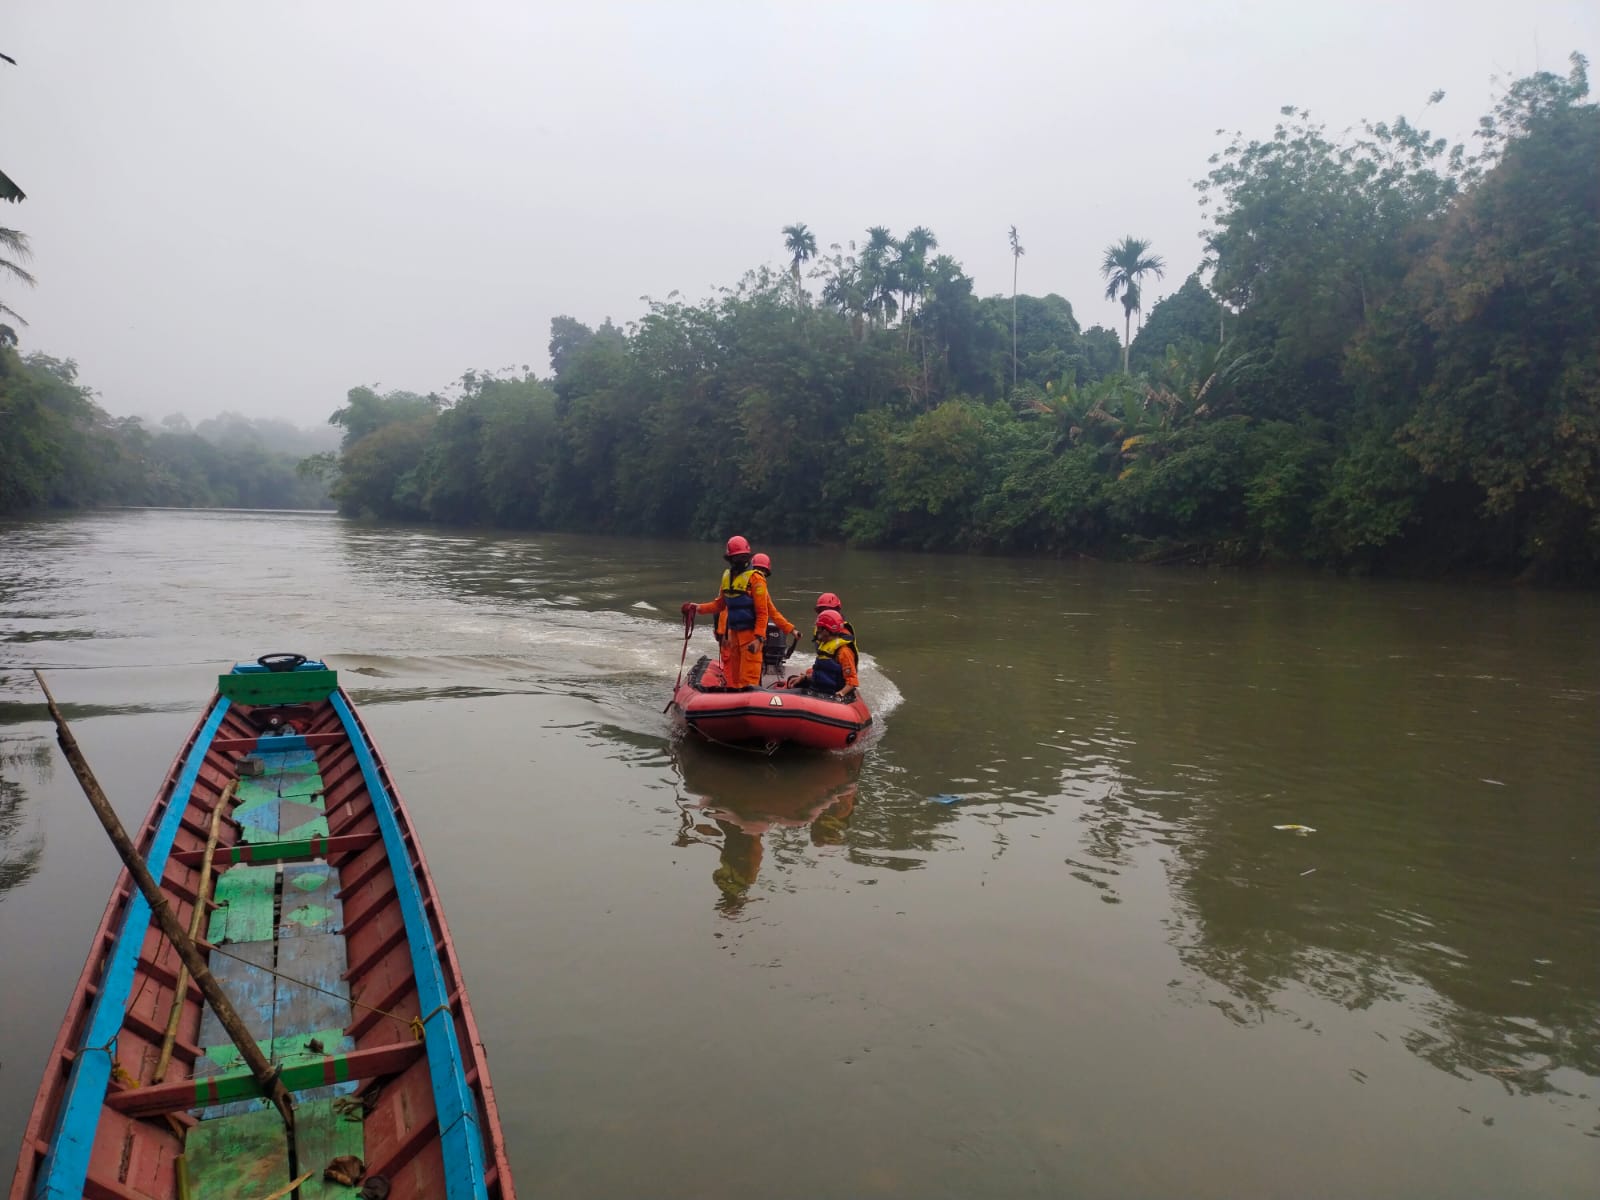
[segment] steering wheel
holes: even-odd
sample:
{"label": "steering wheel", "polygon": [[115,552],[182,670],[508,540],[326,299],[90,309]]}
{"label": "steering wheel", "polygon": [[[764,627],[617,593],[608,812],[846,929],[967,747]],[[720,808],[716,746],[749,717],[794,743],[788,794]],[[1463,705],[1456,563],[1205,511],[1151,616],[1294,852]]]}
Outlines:
{"label": "steering wheel", "polygon": [[308,661],[305,655],[294,653],[275,653],[260,656],[257,660],[258,664],[271,672],[283,672],[292,671]]}

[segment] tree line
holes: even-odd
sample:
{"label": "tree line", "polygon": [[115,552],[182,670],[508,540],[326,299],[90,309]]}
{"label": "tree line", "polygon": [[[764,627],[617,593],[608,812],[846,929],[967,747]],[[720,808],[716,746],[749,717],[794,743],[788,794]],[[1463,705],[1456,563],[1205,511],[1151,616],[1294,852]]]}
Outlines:
{"label": "tree line", "polygon": [[1586,63],[1575,55],[1569,75],[1539,73],[1511,84],[1468,145],[1451,145],[1403,117],[1338,135],[1290,107],[1267,138],[1227,140],[1198,186],[1206,222],[1204,267],[1156,305],[1130,338],[1145,279],[1166,265],[1137,237],[1111,245],[1101,266],[1109,297],[1123,301],[1126,329],[1082,328],[1061,296],[984,297],[926,227],[896,237],[884,227],[822,252],[804,224],[783,230],[788,270],[761,268],[706,301],[658,300],[627,329],[557,317],[548,340],[552,374],[468,373],[449,397],[354,388],[331,420],[345,430],[333,492],[343,512],[398,519],[709,538],[737,529],[766,540],[846,540],[857,545],[1221,562],[1286,561],[1365,571],[1473,572],[1593,580],[1600,560],[1600,110],[1587,101]]}
{"label": "tree line", "polygon": [[[556,317],[548,341],[551,373],[469,371],[446,394],[354,388],[329,420],[343,431],[339,451],[308,459],[299,477],[324,476],[343,513],[393,519],[715,539],[734,527],[764,541],[845,541],[864,546],[1239,563],[1281,560],[1360,571],[1477,573],[1588,581],[1600,574],[1600,188],[1600,110],[1589,101],[1585,61],[1574,55],[1569,74],[1538,73],[1510,84],[1467,145],[1451,145],[1404,117],[1335,135],[1305,112],[1287,107],[1268,137],[1226,139],[1198,184],[1206,254],[1199,271],[1145,313],[1144,290],[1167,266],[1140,237],[1114,241],[1099,265],[1107,296],[1123,304],[1124,328],[1081,327],[1066,299],[1016,290],[1024,249],[1012,226],[1013,295],[984,297],[930,229],[869,228],[861,239],[823,247],[805,224],[782,230],[784,259],[697,303],[672,294],[625,328]],[[54,364],[10,356],[0,392],[26,373],[100,447],[119,436]],[[80,472],[55,494],[93,500],[106,482]],[[15,507],[12,467],[0,461],[0,507]]]}
{"label": "tree line", "polygon": [[194,507],[325,508],[333,505],[325,479],[301,469],[301,462],[333,439],[273,419],[251,420],[231,413],[192,425],[183,417],[171,417],[154,428],[137,418],[112,418],[95,400],[92,392],[78,381],[75,363],[40,354],[20,356],[12,346],[0,346],[0,514],[110,504]]}

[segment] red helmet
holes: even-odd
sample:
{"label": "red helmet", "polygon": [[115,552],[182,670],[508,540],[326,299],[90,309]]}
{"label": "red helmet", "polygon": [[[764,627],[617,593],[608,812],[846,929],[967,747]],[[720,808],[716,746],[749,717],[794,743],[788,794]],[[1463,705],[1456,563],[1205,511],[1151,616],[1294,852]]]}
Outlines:
{"label": "red helmet", "polygon": [[816,619],[816,628],[832,633],[839,633],[845,630],[845,622],[837,610],[828,609],[819,613]]}
{"label": "red helmet", "polygon": [[743,556],[751,553],[750,543],[743,536],[735,535],[728,539],[725,550],[725,557]]}
{"label": "red helmet", "polygon": [[771,567],[771,561],[769,556],[764,553],[755,553],[751,560],[751,567],[770,571]]}
{"label": "red helmet", "polygon": [[819,613],[829,609],[837,611],[842,609],[842,603],[836,594],[826,591],[818,596],[816,602],[816,609]]}

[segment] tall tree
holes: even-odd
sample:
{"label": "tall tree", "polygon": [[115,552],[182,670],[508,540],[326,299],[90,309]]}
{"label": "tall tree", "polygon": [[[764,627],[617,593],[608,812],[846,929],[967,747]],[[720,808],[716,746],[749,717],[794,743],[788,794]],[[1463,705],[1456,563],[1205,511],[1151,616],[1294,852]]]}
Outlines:
{"label": "tall tree", "polygon": [[1019,259],[1025,252],[1019,241],[1017,228],[1013,223],[1009,231],[1009,242],[1014,261],[1012,338],[1013,382],[1013,392],[1017,382],[1017,309],[1016,305]]}
{"label": "tall tree", "polygon": [[[16,230],[0,227],[0,277],[8,276],[30,286],[36,283],[34,277],[19,264],[32,256],[26,235]],[[15,319],[19,325],[27,325],[26,320],[5,302],[0,300],[0,317],[9,316]],[[17,340],[15,333],[10,326],[0,323],[0,342],[15,345]]]}
{"label": "tall tree", "polygon": [[886,226],[875,226],[868,229],[868,238],[861,254],[861,272],[868,294],[869,313],[887,327],[898,311],[897,298],[901,268],[898,246]]}
{"label": "tall tree", "polygon": [[[900,279],[903,300],[902,307],[903,317],[909,320],[920,303],[928,283],[927,258],[928,252],[938,248],[938,240],[931,230],[923,226],[917,226],[911,230],[898,245],[901,266]],[[909,330],[906,342],[909,347]]]}
{"label": "tall tree", "polygon": [[1123,342],[1123,372],[1128,374],[1133,314],[1141,308],[1140,283],[1147,273],[1160,280],[1164,275],[1164,261],[1160,256],[1149,254],[1151,242],[1129,236],[1107,248],[1101,269],[1102,276],[1108,280],[1106,299],[1121,300],[1125,313],[1125,332]]}
{"label": "tall tree", "polygon": [[817,243],[814,235],[803,222],[783,227],[786,251],[792,256],[791,271],[794,282],[796,307],[803,305],[803,293],[801,279],[801,266],[817,254]]}

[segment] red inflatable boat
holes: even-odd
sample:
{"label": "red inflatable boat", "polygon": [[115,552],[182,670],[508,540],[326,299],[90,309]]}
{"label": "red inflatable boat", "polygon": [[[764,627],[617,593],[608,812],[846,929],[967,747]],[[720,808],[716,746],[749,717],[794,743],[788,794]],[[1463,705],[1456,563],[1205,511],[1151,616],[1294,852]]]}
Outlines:
{"label": "red inflatable boat", "polygon": [[859,696],[850,700],[779,687],[727,689],[720,662],[701,657],[677,689],[673,701],[689,728],[712,742],[769,747],[791,744],[818,749],[841,749],[854,745],[872,722],[872,714]]}

